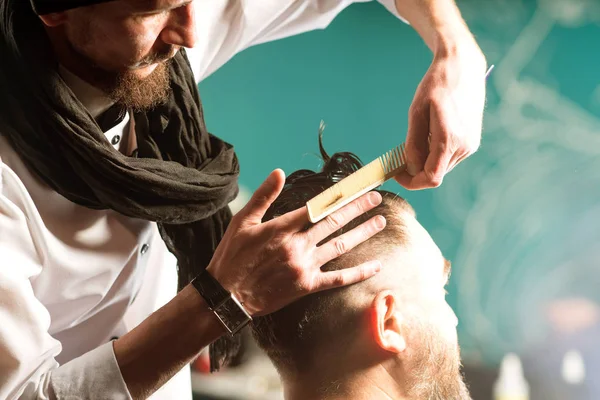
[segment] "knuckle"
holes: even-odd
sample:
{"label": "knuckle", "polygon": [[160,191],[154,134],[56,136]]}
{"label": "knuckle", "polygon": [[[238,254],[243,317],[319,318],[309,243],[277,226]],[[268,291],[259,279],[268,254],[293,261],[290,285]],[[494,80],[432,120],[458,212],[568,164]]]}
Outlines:
{"label": "knuckle", "polygon": [[304,273],[303,269],[297,266],[292,266],[291,264],[290,269],[290,273],[291,277],[294,282],[297,282],[298,286],[302,288],[306,285],[304,277]]}
{"label": "knuckle", "polygon": [[339,287],[344,286],[347,284],[347,280],[345,275],[341,274],[339,274],[334,277],[332,281],[332,285],[335,286]]}
{"label": "knuckle", "polygon": [[367,277],[367,272],[365,268],[360,268],[359,272],[358,273],[358,280],[361,281],[365,280]]}
{"label": "knuckle", "polygon": [[442,184],[443,180],[443,175],[440,173],[434,173],[432,174],[428,174],[427,176],[427,180],[429,184],[433,187],[438,187]]}
{"label": "knuckle", "polygon": [[266,203],[268,201],[268,197],[265,195],[259,195],[257,194],[254,198],[252,204],[252,206],[256,207]]}
{"label": "knuckle", "polygon": [[292,243],[287,243],[281,247],[281,251],[283,259],[289,263],[293,264],[298,253],[297,246]]}
{"label": "knuckle", "polygon": [[261,230],[263,238],[269,243],[276,243],[276,241],[284,241],[286,238],[286,233],[282,232],[281,228],[274,224],[263,224],[259,226]]}
{"label": "knuckle", "polygon": [[231,229],[236,229],[233,227],[237,227],[240,226],[243,220],[243,218],[242,213],[238,213],[232,216],[230,224],[229,225],[233,228]]}
{"label": "knuckle", "polygon": [[444,89],[439,89],[431,91],[428,98],[430,106],[433,110],[435,112],[439,114],[443,113],[444,109],[447,108],[447,99],[444,95]]}
{"label": "knuckle", "polygon": [[453,136],[452,132],[448,129],[441,129],[439,132],[437,139],[437,146],[443,151],[450,147],[452,140]]}
{"label": "knuckle", "polygon": [[287,265],[288,265],[293,269],[297,270],[297,272],[301,272],[304,265],[304,258],[306,250],[303,245],[303,241],[302,241],[297,238],[287,242],[281,249],[283,259]]}
{"label": "knuckle", "polygon": [[424,120],[427,116],[427,115],[424,108],[421,104],[414,104],[410,106],[410,107],[408,111],[408,118],[409,124],[414,124]]}
{"label": "knuckle", "polygon": [[431,103],[432,99],[430,93],[421,89],[424,89],[420,86],[415,93],[415,95],[409,107],[408,112],[409,117],[421,117],[426,110],[428,105]]}
{"label": "knuckle", "polygon": [[409,118],[415,118],[419,113],[419,109],[417,105],[413,102],[409,108],[408,112]]}
{"label": "knuckle", "polygon": [[432,181],[443,177],[443,173],[445,169],[446,165],[440,160],[436,163],[431,165],[427,165],[424,169],[424,172],[428,181]]}
{"label": "knuckle", "polygon": [[340,214],[338,213],[333,213],[326,217],[325,221],[329,228],[333,230],[337,230],[341,227],[342,223],[342,218]]}
{"label": "knuckle", "polygon": [[363,214],[367,209],[367,207],[370,203],[368,196],[369,194],[366,195],[361,197],[360,201],[355,202],[355,210],[357,214],[358,215]]}
{"label": "knuckle", "polygon": [[439,187],[442,183],[444,178],[444,174],[445,168],[441,163],[430,168],[426,168],[424,171],[425,175],[425,182],[431,187]]}
{"label": "knuckle", "polygon": [[342,239],[336,239],[334,243],[335,251],[336,249],[336,254],[339,256],[343,254],[347,251],[347,246],[344,240]]}
{"label": "knuckle", "polygon": [[305,277],[303,273],[301,276],[300,276],[295,280],[296,284],[296,290],[303,293],[310,293],[313,289],[313,285],[312,285],[310,280]]}

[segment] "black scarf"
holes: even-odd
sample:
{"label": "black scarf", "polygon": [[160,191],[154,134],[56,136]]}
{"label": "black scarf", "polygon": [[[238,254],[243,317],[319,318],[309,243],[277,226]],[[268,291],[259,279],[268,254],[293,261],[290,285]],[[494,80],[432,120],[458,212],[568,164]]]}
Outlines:
{"label": "black scarf", "polygon": [[[138,148],[137,158],[125,156],[113,149],[94,119],[77,99],[58,74],[57,65],[41,23],[28,2],[23,0],[0,0],[0,134],[5,135],[29,168],[50,187],[71,201],[92,209],[111,209],[127,216],[157,222],[163,239],[178,261],[178,287],[182,288],[207,266],[231,218],[228,203],[237,196],[238,161],[232,146],[207,132],[198,91],[188,60],[183,49],[174,59],[170,66],[171,90],[169,99],[166,103],[146,112],[134,115]],[[217,347],[211,346],[211,365],[214,370],[235,351],[222,338]]]}

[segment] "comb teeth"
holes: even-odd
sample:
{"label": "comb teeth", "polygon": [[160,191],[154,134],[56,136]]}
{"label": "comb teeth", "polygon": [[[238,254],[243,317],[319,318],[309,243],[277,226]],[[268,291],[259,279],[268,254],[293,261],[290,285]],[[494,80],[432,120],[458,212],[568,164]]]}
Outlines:
{"label": "comb teeth", "polygon": [[398,173],[405,167],[406,161],[404,144],[403,144],[392,149],[343,179],[311,199],[306,203],[309,219],[312,223],[316,223],[328,215],[342,207],[366,192],[379,186]]}
{"label": "comb teeth", "polygon": [[379,158],[384,170],[385,175],[392,174],[401,168],[405,167],[406,161],[405,150],[405,146],[406,145],[402,144],[398,146],[387,152]]}

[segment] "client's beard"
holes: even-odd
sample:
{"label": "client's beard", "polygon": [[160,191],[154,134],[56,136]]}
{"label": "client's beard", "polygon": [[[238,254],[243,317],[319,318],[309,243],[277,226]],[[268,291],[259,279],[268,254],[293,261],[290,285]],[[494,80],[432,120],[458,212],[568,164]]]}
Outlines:
{"label": "client's beard", "polygon": [[460,370],[461,367],[459,349],[457,344],[450,343],[433,327],[420,323],[413,327],[414,339],[420,341],[412,356],[409,367],[411,371],[408,393],[410,399],[429,400],[472,400]]}

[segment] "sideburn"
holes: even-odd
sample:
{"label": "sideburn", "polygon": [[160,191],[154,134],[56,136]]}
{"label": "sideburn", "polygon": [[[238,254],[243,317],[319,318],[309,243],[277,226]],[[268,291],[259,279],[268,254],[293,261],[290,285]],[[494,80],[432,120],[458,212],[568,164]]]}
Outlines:
{"label": "sideburn", "polygon": [[446,342],[435,327],[425,323],[419,322],[412,325],[413,334],[419,344],[414,350],[410,362],[411,375],[408,379],[408,393],[411,398],[433,400],[472,400],[461,373],[460,353],[458,347],[451,343]]}

